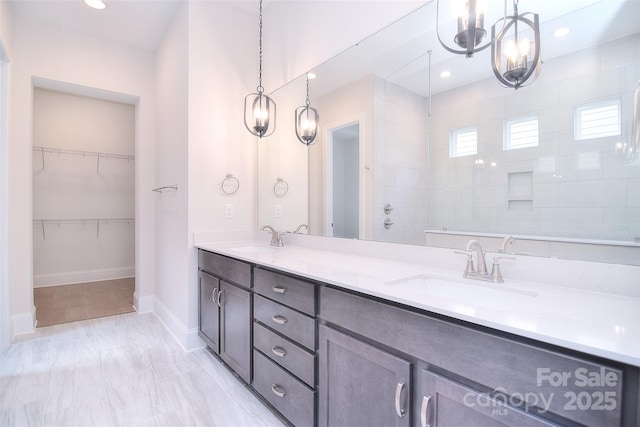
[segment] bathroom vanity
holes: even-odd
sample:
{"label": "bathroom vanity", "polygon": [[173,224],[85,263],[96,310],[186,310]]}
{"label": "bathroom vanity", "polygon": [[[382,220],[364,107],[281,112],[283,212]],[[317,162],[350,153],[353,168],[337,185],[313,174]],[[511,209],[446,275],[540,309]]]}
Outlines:
{"label": "bathroom vanity", "polygon": [[[494,285],[452,280],[437,269],[381,259],[293,246],[274,248],[259,242],[199,244],[200,335],[210,348],[273,409],[295,426],[404,426],[489,425],[536,426],[548,425],[635,426],[640,422],[638,389],[640,381],[637,314],[638,299],[616,296],[603,303],[601,295],[573,290],[506,284],[508,291],[496,290]],[[601,310],[611,310],[617,327],[627,329],[628,337],[613,332],[608,336],[586,320],[596,302]],[[443,295],[440,289],[454,289],[459,295]],[[595,329],[602,341],[597,341],[589,331]],[[565,307],[565,313],[550,313],[558,307]],[[555,299],[555,305],[545,305],[545,298]],[[592,313],[591,320],[601,318],[603,313]],[[427,296],[423,288],[439,290]],[[583,327],[570,332],[577,322]],[[539,324],[530,323],[537,316]]]}

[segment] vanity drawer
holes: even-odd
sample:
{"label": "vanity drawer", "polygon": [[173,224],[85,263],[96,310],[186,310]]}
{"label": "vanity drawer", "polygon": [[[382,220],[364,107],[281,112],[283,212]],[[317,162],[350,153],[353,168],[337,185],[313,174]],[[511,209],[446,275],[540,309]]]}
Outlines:
{"label": "vanity drawer", "polygon": [[199,249],[198,262],[199,269],[203,270],[220,278],[225,279],[235,284],[249,288],[251,287],[251,265],[237,260]]}
{"label": "vanity drawer", "polygon": [[315,285],[311,283],[288,276],[257,268],[254,271],[254,288],[256,292],[268,298],[275,300],[312,316],[316,315],[315,292]]}
{"label": "vanity drawer", "polygon": [[315,327],[315,319],[280,304],[276,303],[258,295],[254,295],[254,318],[278,332],[301,344],[311,350],[315,350],[316,346]]}
{"label": "vanity drawer", "polygon": [[254,350],[254,374],[253,387],[270,403],[292,423],[296,426],[313,426],[315,417],[315,392],[286,371],[256,350]]}
{"label": "vanity drawer", "polygon": [[253,329],[254,333],[254,347],[262,352],[271,359],[292,373],[311,387],[315,387],[315,363],[316,355],[284,338],[258,323],[254,323]]}

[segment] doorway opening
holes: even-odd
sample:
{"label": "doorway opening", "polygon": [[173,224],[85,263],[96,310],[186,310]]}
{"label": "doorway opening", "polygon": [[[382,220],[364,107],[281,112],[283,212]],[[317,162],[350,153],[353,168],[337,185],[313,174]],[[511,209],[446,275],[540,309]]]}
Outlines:
{"label": "doorway opening", "polygon": [[348,238],[361,238],[360,209],[361,200],[360,193],[360,160],[361,156],[360,141],[360,122],[355,122],[328,130],[327,156],[326,163],[327,167],[326,202],[327,210],[326,215],[327,223],[325,229],[328,236]]}
{"label": "doorway opening", "polygon": [[134,311],[135,267],[135,105],[38,87],[33,88],[33,279],[37,326],[41,327]]}

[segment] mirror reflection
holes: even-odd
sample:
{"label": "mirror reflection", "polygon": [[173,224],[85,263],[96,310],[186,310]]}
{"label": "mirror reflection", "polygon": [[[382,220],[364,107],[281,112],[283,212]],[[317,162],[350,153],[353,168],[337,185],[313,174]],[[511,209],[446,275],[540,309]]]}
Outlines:
{"label": "mirror reflection", "polygon": [[[317,142],[307,147],[296,139],[294,110],[305,102],[307,80],[303,75],[272,94],[280,110],[277,133],[259,143],[259,223],[273,225],[276,229],[293,231],[302,223],[311,234],[411,244],[461,248],[470,237],[486,239],[482,247],[498,248],[505,234],[517,237],[509,252],[527,252],[533,255],[632,264],[638,264],[640,239],[640,162],[637,158],[637,108],[634,104],[640,78],[639,25],[640,3],[636,1],[605,0],[597,1],[519,1],[520,12],[536,12],[540,18],[541,72],[535,83],[517,90],[500,87],[491,68],[490,49],[475,53],[472,58],[451,54],[439,45],[435,31],[435,5],[433,1],[313,70],[318,78],[310,82],[310,102],[320,114]],[[441,36],[454,33],[455,17],[445,22],[444,10],[440,10]],[[289,191],[283,196],[273,190],[279,178],[288,182]],[[562,37],[554,37],[555,30],[569,31]]]}

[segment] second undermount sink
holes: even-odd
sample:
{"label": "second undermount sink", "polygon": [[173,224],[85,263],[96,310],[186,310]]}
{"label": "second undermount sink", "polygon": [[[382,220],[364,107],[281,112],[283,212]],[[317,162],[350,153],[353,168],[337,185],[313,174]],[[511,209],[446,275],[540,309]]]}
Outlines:
{"label": "second undermount sink", "polygon": [[385,284],[399,290],[408,292],[413,296],[428,301],[429,297],[447,300],[449,302],[467,307],[480,307],[500,311],[510,310],[531,302],[538,295],[536,292],[510,287],[503,284],[497,284],[478,282],[466,279],[452,279],[429,275],[418,275],[386,282]]}

